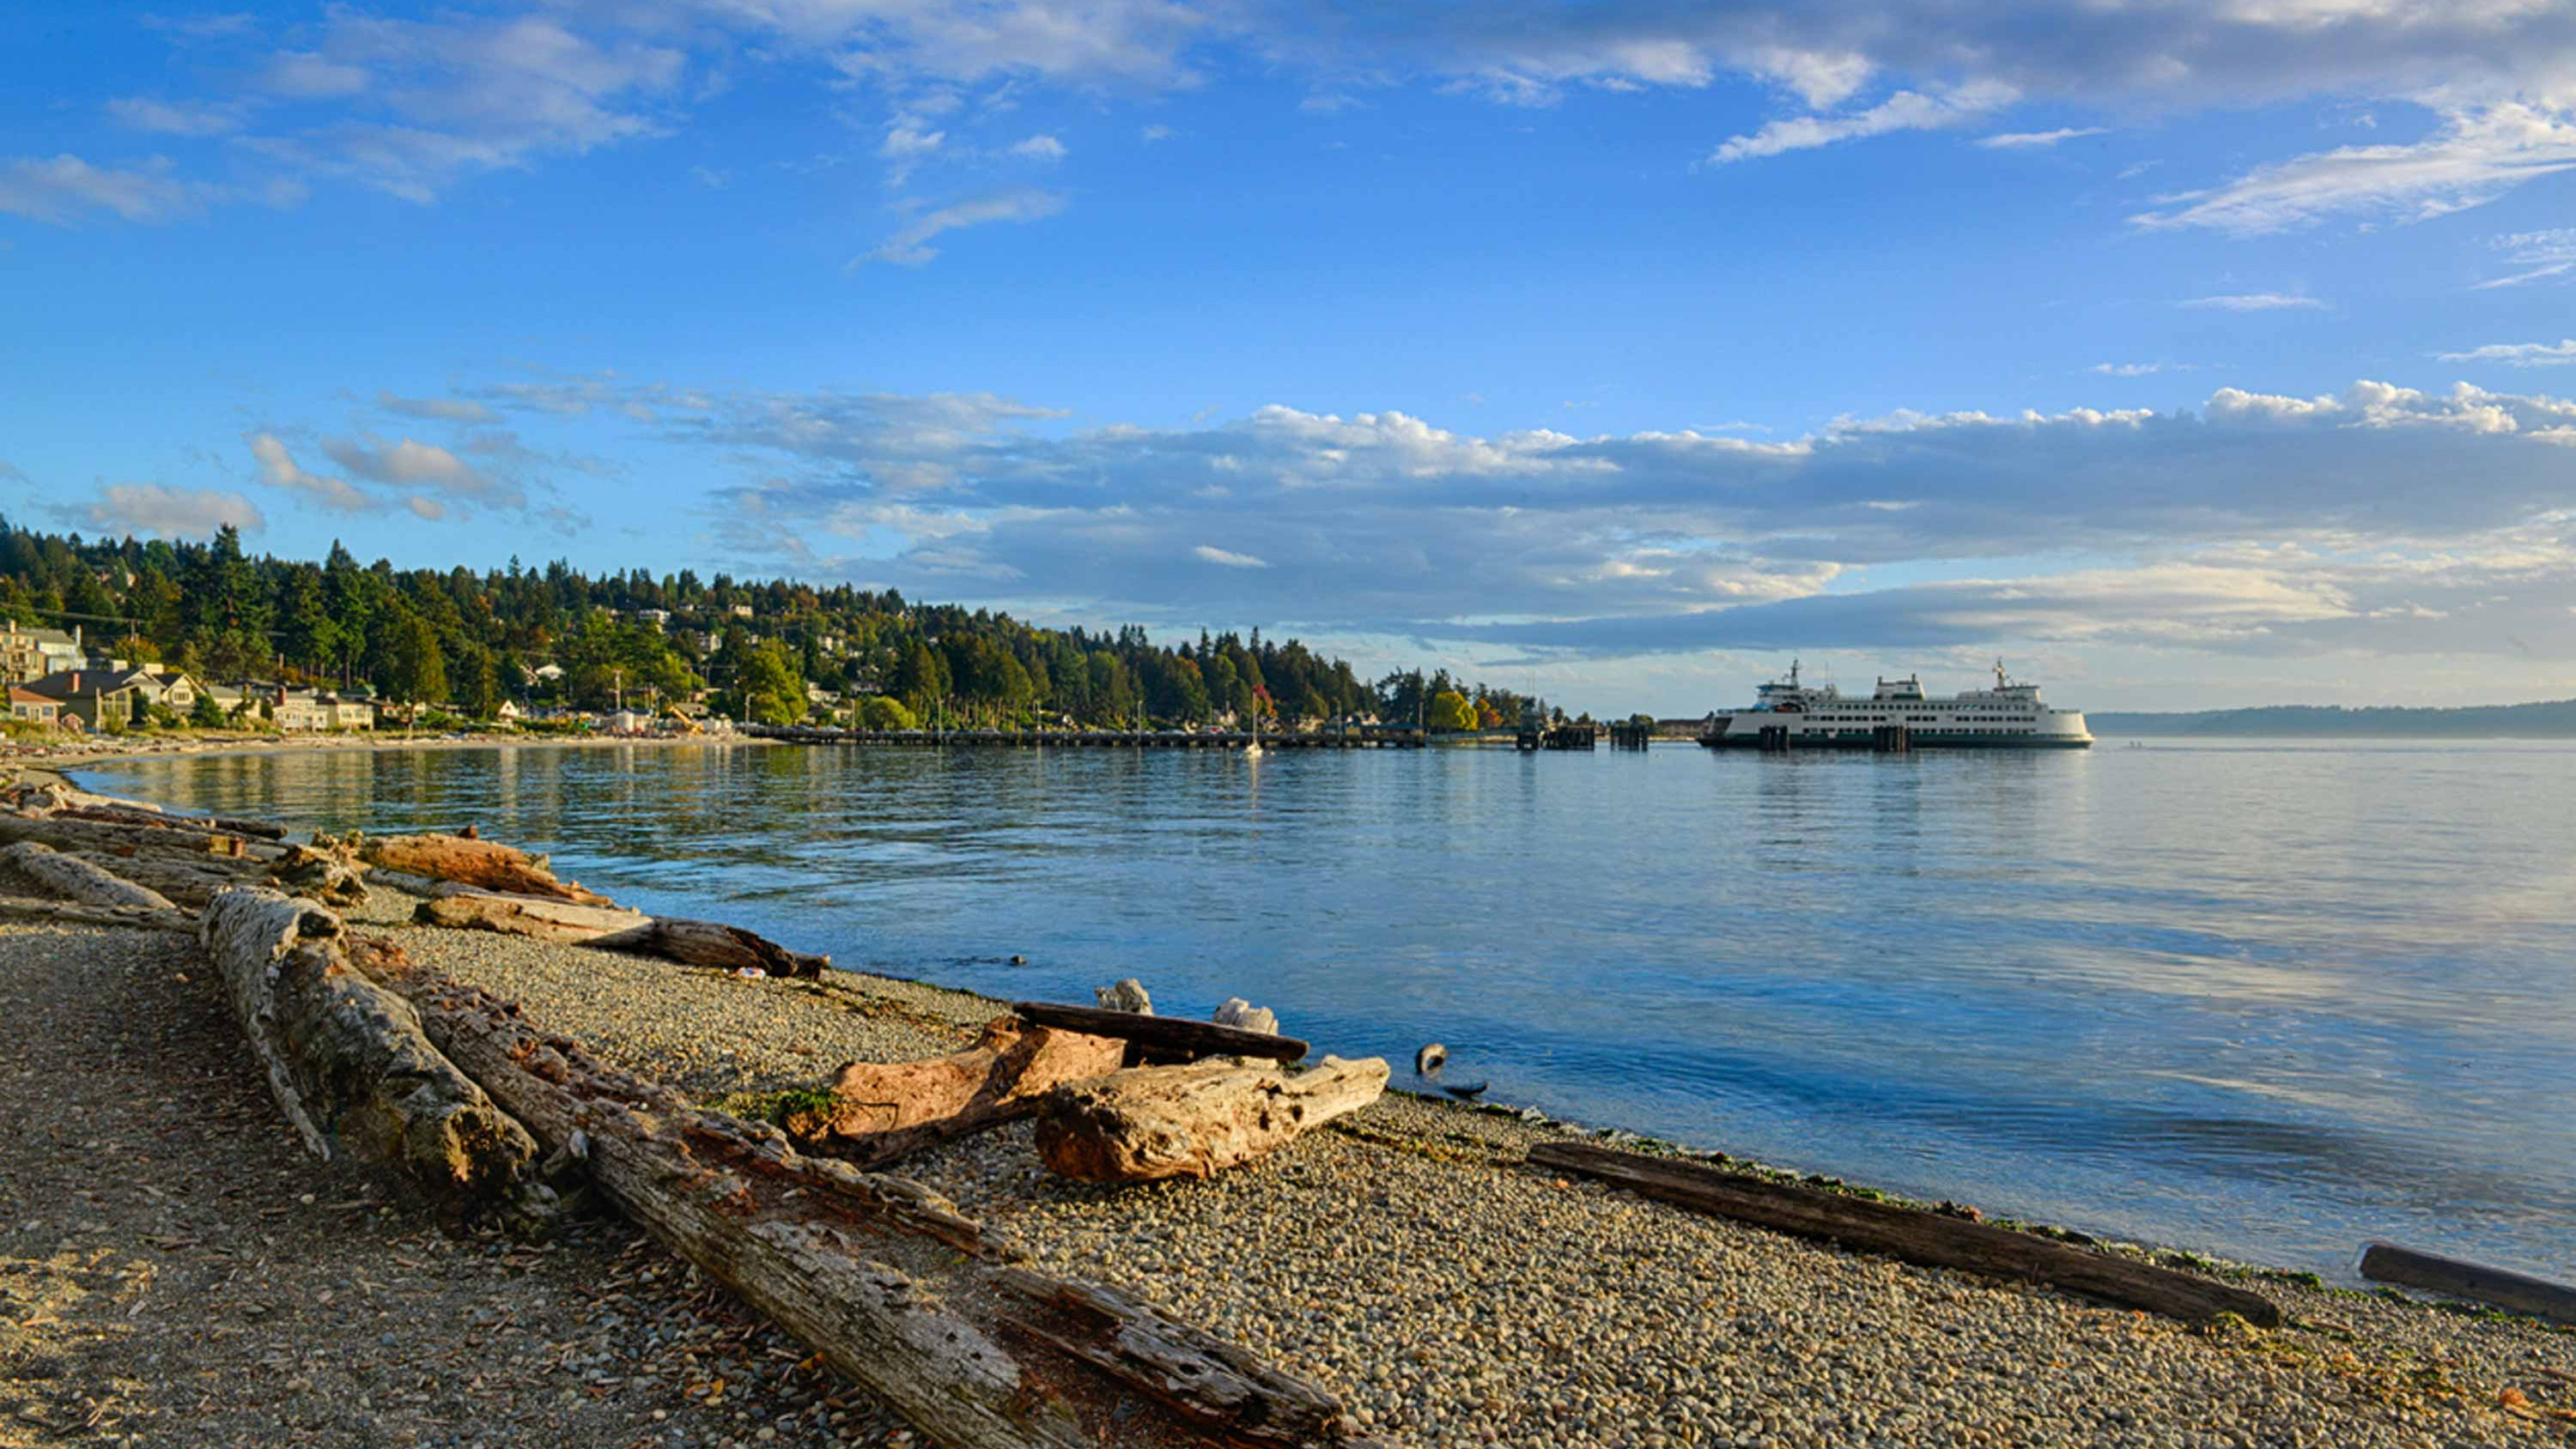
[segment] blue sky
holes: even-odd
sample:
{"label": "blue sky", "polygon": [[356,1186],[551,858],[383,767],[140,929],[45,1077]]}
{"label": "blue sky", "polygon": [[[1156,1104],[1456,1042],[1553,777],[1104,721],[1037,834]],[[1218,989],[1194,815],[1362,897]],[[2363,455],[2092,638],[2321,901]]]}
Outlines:
{"label": "blue sky", "polygon": [[192,536],[236,520],[260,549],[310,556],[336,538],[409,566],[535,560],[851,580],[1071,622],[1290,630],[1374,667],[1423,658],[1593,707],[1691,713],[1739,700],[1793,653],[1850,680],[1913,670],[1962,683],[1999,653],[2061,700],[2106,708],[2306,701],[2464,702],[2576,695],[2576,9],[2532,0],[2106,0],[2099,4],[1298,3],[1294,0],[571,0],[434,6],[35,7],[0,64],[0,507],[23,523]]}

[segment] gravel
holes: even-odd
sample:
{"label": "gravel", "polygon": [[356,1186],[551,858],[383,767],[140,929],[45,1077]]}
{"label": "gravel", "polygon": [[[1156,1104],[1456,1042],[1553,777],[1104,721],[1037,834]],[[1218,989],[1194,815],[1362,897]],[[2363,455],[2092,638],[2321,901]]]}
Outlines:
{"label": "gravel", "polygon": [[[2269,1333],[2231,1324],[2203,1331],[2046,1292],[1844,1253],[1533,1171],[1520,1161],[1531,1142],[1570,1133],[1503,1114],[1394,1095],[1260,1164],[1204,1182],[1106,1188],[1058,1181],[1040,1170],[1024,1124],[945,1145],[902,1166],[1048,1266],[1126,1287],[1332,1388],[1361,1424],[1398,1444],[1418,1446],[2096,1445],[2194,1448],[2576,1444],[2576,1332],[2266,1277],[2248,1283],[2281,1304],[2289,1326]],[[533,1018],[707,1099],[820,1084],[842,1060],[894,1060],[958,1049],[1000,1003],[917,984],[839,973],[823,984],[768,982],[477,933],[403,931],[413,955],[521,1001]]]}

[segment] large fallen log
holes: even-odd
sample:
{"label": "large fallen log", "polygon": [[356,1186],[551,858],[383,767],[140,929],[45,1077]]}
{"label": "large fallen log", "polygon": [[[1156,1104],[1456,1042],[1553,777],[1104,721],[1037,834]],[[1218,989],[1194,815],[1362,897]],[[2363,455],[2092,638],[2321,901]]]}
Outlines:
{"label": "large fallen log", "polygon": [[412,999],[433,1039],[551,1148],[585,1151],[595,1186],[659,1241],[738,1293],[842,1371],[889,1401],[932,1441],[956,1449],[1176,1449],[1180,1446],[1274,1449],[1349,1443],[1338,1403],[1318,1388],[1126,1297],[1021,1267],[946,1200],[916,1184],[796,1152],[778,1131],[693,1107],[671,1090],[604,1066],[572,1041],[537,1033],[509,1003],[400,961],[398,951],[363,961]]}
{"label": "large fallen log", "polygon": [[1679,1207],[1920,1264],[2045,1285],[2126,1307],[2142,1309],[2198,1324],[2231,1313],[2259,1327],[2278,1326],[2281,1313],[2270,1301],[2252,1292],[2128,1258],[2094,1252],[2015,1230],[1927,1211],[1763,1179],[1699,1164],[1629,1153],[1584,1143],[1544,1142],[1531,1147],[1526,1158],[1533,1166],[1592,1177]]}
{"label": "large fallen log", "polygon": [[902,1063],[851,1062],[840,1068],[827,1090],[826,1101],[792,1108],[781,1123],[799,1146],[874,1169],[929,1145],[1029,1114],[1042,1093],[1066,1083],[1112,1073],[1120,1067],[1125,1045],[1117,1040],[1021,1023],[1006,1015],[987,1023],[977,1047],[949,1056]]}
{"label": "large fallen log", "polygon": [[612,904],[606,897],[582,888],[578,883],[559,880],[533,857],[505,844],[453,835],[421,834],[363,838],[356,847],[359,858],[369,865],[442,880],[456,881],[496,891],[547,898],[600,907]]}
{"label": "large fallen log", "polygon": [[650,918],[636,911],[580,905],[539,897],[505,895],[467,886],[426,898],[414,910],[415,923],[453,929],[474,929],[557,942],[578,943],[649,924]]}
{"label": "large fallen log", "polygon": [[174,830],[54,814],[29,816],[0,814],[0,842],[35,841],[61,851],[92,851],[121,855],[145,853],[161,856],[246,860],[263,865],[290,856],[297,847],[232,834]]}
{"label": "large fallen log", "polygon": [[194,914],[174,908],[162,909],[128,906],[103,906],[0,895],[0,920],[24,924],[121,927],[167,931],[192,936],[198,932],[198,919]]}
{"label": "large fallen log", "polygon": [[1310,1046],[1300,1039],[1175,1018],[1054,1003],[1020,1002],[1012,1004],[1013,1013],[1032,1023],[1134,1042],[1149,1055],[1181,1061],[1213,1056],[1235,1056],[1293,1062],[1304,1058]]}
{"label": "large fallen log", "polygon": [[1035,1136],[1038,1152],[1048,1168],[1062,1176],[1091,1181],[1127,1182],[1213,1175],[1218,1170],[1261,1158],[1314,1127],[1379,1099],[1388,1081],[1389,1066],[1381,1057],[1350,1061],[1327,1056],[1316,1067],[1291,1077],[1274,1064],[1201,1063],[1131,1069],[1057,1089],[1041,1101]]}
{"label": "large fallen log", "polygon": [[190,816],[149,808],[134,802],[119,801],[106,797],[88,797],[92,803],[70,803],[55,809],[54,818],[75,819],[208,835],[234,835],[270,841],[281,841],[287,832],[283,826],[270,822],[215,816]]}
{"label": "large fallen log", "polygon": [[144,851],[123,854],[101,850],[69,852],[68,856],[144,886],[189,910],[202,910],[222,890],[267,885],[266,868],[257,861],[219,857],[178,855]]}
{"label": "large fallen log", "polygon": [[814,977],[830,967],[829,955],[793,951],[745,929],[717,923],[676,918],[648,918],[640,925],[580,942],[584,947],[671,960],[683,964],[727,970],[757,969],[776,977]]}
{"label": "large fallen log", "polygon": [[426,1191],[443,1210],[459,1219],[493,1219],[520,1230],[543,1229],[559,1209],[555,1193],[541,1180],[534,1139],[431,1045],[409,1003],[349,966],[339,917],[306,901],[263,890],[237,889],[220,893],[202,916],[201,940],[223,981],[228,1000],[284,1114],[315,1154],[329,1160],[341,1149],[390,1164]]}
{"label": "large fallen log", "polygon": [[2514,1271],[2418,1251],[2383,1242],[2367,1243],[2358,1266],[2363,1278],[2402,1284],[2451,1297],[2483,1302],[2512,1311],[2576,1326],[2576,1288]]}
{"label": "large fallen log", "polygon": [[24,840],[0,849],[0,861],[50,892],[89,905],[134,907],[158,910],[176,910],[172,901],[157,892],[125,878],[89,860],[60,853],[41,843]]}

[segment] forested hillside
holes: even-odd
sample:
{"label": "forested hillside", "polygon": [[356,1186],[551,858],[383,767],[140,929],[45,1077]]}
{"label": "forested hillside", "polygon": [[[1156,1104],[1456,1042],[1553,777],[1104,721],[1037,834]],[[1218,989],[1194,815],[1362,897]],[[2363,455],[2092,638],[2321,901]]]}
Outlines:
{"label": "forested hillside", "polygon": [[841,697],[869,724],[1185,724],[1258,716],[1286,727],[1354,716],[1460,725],[1517,721],[1525,701],[1513,693],[1455,682],[1445,673],[1398,672],[1372,682],[1297,643],[1201,632],[1196,641],[1159,646],[1135,625],[1100,631],[1040,628],[988,610],[913,603],[894,592],[640,570],[589,577],[560,560],[537,568],[398,570],[382,559],[366,565],[338,544],[321,562],[248,555],[229,526],[207,542],[85,540],[14,527],[0,518],[0,616],[30,627],[70,629],[132,661],[176,663],[211,681],[365,682],[389,700],[440,703],[485,719],[507,698],[593,709],[698,697],[737,717],[787,724],[810,717],[808,683]]}

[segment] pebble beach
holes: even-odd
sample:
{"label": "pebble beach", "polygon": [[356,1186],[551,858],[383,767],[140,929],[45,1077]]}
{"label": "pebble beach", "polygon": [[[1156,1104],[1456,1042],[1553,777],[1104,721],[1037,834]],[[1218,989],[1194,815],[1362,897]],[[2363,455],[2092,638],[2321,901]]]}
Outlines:
{"label": "pebble beach", "polygon": [[[1204,1181],[1103,1188],[1042,1171],[1024,1123],[953,1141],[900,1165],[1042,1265],[1130,1290],[1333,1390],[1362,1427],[1391,1445],[1621,1446],[1804,1445],[2431,1446],[2576,1444],[2576,1331],[2220,1265],[2202,1265],[2277,1302],[2282,1328],[2192,1327],[2043,1290],[1857,1255],[1661,1205],[1525,1165],[1532,1143],[1589,1134],[1510,1112],[1394,1093],[1257,1164]],[[222,1001],[184,939],[140,933],[13,926],[0,932],[8,1140],[0,1153],[0,1443],[752,1446],[914,1444],[903,1423],[622,1222],[602,1217],[541,1248],[446,1236],[389,1187],[299,1153],[237,1051]],[[512,937],[413,927],[410,897],[379,887],[351,924],[396,938],[415,959],[518,1002],[531,1019],[706,1102],[752,1113],[767,1094],[818,1085],[846,1060],[913,1060],[967,1046],[1001,1003],[932,985],[840,972],[819,981],[760,980]]]}

